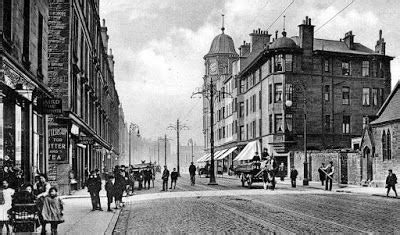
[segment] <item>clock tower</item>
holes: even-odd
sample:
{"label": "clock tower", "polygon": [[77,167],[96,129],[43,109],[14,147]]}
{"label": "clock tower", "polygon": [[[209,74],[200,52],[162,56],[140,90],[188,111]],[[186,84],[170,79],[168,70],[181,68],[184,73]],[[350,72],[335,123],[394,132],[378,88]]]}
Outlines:
{"label": "clock tower", "polygon": [[[222,23],[221,34],[217,35],[213,40],[209,52],[204,56],[205,64],[204,62],[205,67],[204,84],[204,88],[209,87],[212,81],[212,86],[214,89],[214,91],[223,91],[225,85],[224,81],[230,76],[232,75],[232,63],[237,60],[238,60],[239,56],[236,52],[233,40],[229,35],[225,34],[225,30],[224,23]],[[208,100],[204,99],[203,102],[203,131],[204,137],[205,149],[209,151],[210,149],[210,104]],[[215,113],[224,111],[225,101],[217,98],[218,102],[214,102],[214,107]],[[214,123],[222,121],[219,118],[214,118]],[[216,129],[214,131],[218,129],[218,125],[225,125],[220,123],[221,124],[216,125]]]}

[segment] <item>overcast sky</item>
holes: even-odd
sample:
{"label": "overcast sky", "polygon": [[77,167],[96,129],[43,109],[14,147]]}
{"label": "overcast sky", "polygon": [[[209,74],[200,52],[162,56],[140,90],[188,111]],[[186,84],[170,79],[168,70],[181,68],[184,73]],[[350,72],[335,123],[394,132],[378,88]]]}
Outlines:
{"label": "overcast sky", "polygon": [[[220,33],[221,23],[221,12],[225,14],[226,33],[233,37],[236,49],[244,40],[250,41],[248,34],[257,28],[268,29],[272,34],[277,30],[281,31],[283,26],[283,17],[270,27],[272,23],[293,0],[163,0],[102,0],[100,4],[101,18],[105,18],[110,38],[110,46],[113,50],[115,61],[115,77],[117,88],[127,121],[131,121],[139,125],[141,134],[148,138],[155,138],[166,133],[171,137],[176,138],[175,132],[165,130],[169,124],[175,123],[178,117],[189,126],[191,130],[182,132],[182,142],[186,144],[189,137],[193,137],[198,144],[203,144],[202,131],[202,104],[200,99],[191,99],[190,97],[195,88],[201,86],[204,69],[203,57],[208,51],[213,38]],[[339,40],[347,31],[352,30],[356,41],[373,49],[378,38],[378,30],[382,29],[386,44],[386,54],[396,57],[392,63],[392,88],[400,76],[400,25],[398,21],[400,14],[400,5],[397,0],[357,0],[344,11],[315,33],[315,37]],[[286,12],[286,30],[289,36],[298,35],[298,26],[306,15],[312,18],[312,23],[318,28],[348,4],[352,0],[296,0]]]}

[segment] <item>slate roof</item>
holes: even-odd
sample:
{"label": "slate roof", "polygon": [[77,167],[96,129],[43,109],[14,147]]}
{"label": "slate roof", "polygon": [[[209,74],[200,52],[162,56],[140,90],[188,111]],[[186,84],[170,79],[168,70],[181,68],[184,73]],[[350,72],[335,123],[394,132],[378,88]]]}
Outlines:
{"label": "slate roof", "polygon": [[[347,45],[346,45],[344,41],[340,41],[323,39],[314,38],[314,46],[313,50],[316,51],[316,50],[343,53],[356,54],[363,55],[378,54],[375,51],[359,43],[354,43],[354,50],[349,49]],[[299,37],[297,36],[292,37],[292,39],[297,43],[295,44],[299,45]]]}
{"label": "slate roof", "polygon": [[395,87],[382,106],[378,112],[378,118],[372,122],[371,123],[372,125],[400,119],[400,90],[399,92],[400,86],[400,81],[397,83]]}

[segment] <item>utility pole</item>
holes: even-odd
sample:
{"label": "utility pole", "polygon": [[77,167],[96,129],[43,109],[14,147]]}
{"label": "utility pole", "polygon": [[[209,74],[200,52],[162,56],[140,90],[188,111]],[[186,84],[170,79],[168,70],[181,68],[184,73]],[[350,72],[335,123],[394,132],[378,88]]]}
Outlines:
{"label": "utility pole", "polygon": [[[164,137],[159,137],[158,140],[158,152],[159,150],[159,143],[160,139],[162,141],[164,141],[164,166],[168,165],[167,164],[167,141],[171,139],[168,139],[166,134],[165,133]],[[161,167],[160,160],[159,162],[159,163]],[[158,157],[159,159],[159,155],[158,153]]]}
{"label": "utility pole", "polygon": [[131,150],[132,146],[131,148],[132,131],[133,133],[136,129],[137,131],[137,135],[138,139],[140,137],[139,126],[137,124],[131,123],[130,122],[129,131],[129,165],[133,164],[132,163],[132,161],[131,157],[132,158]]}
{"label": "utility pole", "polygon": [[193,162],[194,155],[193,152],[194,152],[193,149],[193,140],[191,137],[188,141],[189,144],[191,144],[191,162]]}
{"label": "utility pole", "polygon": [[177,119],[177,122],[175,126],[174,125],[170,125],[166,128],[172,130],[176,130],[177,134],[177,168],[178,176],[180,176],[180,165],[179,148],[179,134],[181,130],[189,130],[189,127],[185,125],[180,124],[179,119]]}

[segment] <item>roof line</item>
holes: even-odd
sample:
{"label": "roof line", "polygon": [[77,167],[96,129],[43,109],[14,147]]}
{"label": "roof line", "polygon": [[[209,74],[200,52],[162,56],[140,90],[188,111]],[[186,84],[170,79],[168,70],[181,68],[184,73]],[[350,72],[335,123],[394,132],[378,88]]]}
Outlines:
{"label": "roof line", "polygon": [[386,108],[390,101],[393,97],[394,95],[400,87],[400,81],[398,81],[395,86],[394,88],[388,97],[385,101],[381,108],[379,110],[377,114],[379,117],[382,113]]}

